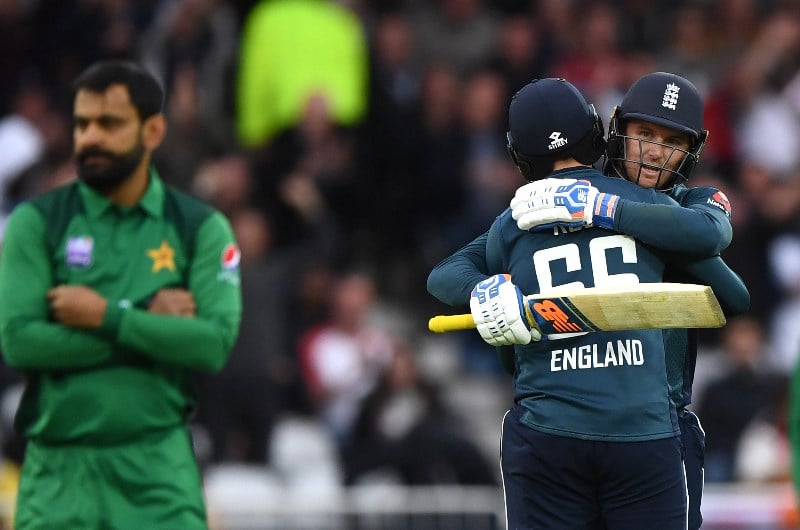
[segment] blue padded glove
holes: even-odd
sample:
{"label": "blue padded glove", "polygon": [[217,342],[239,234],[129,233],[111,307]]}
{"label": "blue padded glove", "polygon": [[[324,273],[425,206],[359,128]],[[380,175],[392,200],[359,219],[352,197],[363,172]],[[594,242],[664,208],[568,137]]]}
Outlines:
{"label": "blue padded glove", "polygon": [[614,216],[620,199],[617,195],[602,193],[587,180],[547,178],[526,184],[518,189],[511,201],[512,216],[521,230],[539,232],[559,226],[575,229],[594,226],[613,230]]}
{"label": "blue padded glove", "polygon": [[527,344],[534,340],[541,340],[541,334],[534,326],[532,330],[526,317],[523,296],[518,287],[512,283],[510,274],[498,274],[490,277],[478,283],[471,292],[470,307],[473,319],[482,338],[489,344],[493,346],[507,346],[515,344]]}

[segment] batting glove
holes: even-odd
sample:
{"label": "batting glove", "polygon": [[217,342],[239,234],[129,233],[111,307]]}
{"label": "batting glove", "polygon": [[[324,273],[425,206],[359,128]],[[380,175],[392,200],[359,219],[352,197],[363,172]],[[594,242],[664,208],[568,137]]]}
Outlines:
{"label": "batting glove", "polygon": [[484,341],[493,346],[507,346],[517,344],[527,344],[541,339],[541,335],[537,329],[531,329],[526,318],[522,293],[517,286],[512,283],[510,274],[500,274],[489,277],[477,284],[471,293],[470,304],[471,313],[477,329]]}
{"label": "batting glove", "polygon": [[558,226],[576,228],[596,226],[613,230],[614,215],[619,202],[619,196],[601,192],[587,180],[547,178],[526,184],[518,189],[511,201],[512,216],[521,230],[539,232]]}

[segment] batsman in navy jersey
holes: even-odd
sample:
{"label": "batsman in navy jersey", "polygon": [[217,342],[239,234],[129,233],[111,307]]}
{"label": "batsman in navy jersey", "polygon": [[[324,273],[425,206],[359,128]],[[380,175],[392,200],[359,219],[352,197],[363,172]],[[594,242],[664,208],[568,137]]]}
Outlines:
{"label": "batsman in navy jersey", "polygon": [[[682,479],[675,466],[676,402],[669,400],[661,331],[583,335],[518,347],[517,355],[503,356],[515,377],[518,406],[511,410],[503,440],[503,462],[510,527],[590,527],[609,524],[615,528],[657,524],[682,527],[681,501],[675,493],[654,503],[646,499],[654,490],[674,489]],[[470,288],[492,272],[510,272],[525,293],[565,284],[592,286],[618,281],[660,281],[666,257],[648,249],[628,237],[601,230],[578,230],[579,224],[531,237],[516,226],[508,211],[494,224],[486,247],[486,234],[438,265],[429,278],[429,290],[441,300],[455,305],[463,303]],[[679,207],[664,195],[641,189],[617,179],[608,179],[583,166],[555,172],[552,187],[589,179],[595,187],[569,190],[573,193],[592,193],[592,203],[602,206],[593,224],[614,231],[635,218],[644,212],[633,200],[648,204],[648,220],[657,212],[665,220],[681,221],[681,226],[716,224],[716,219]],[[565,459],[588,454],[586,442],[546,441],[549,434],[582,440],[614,440],[613,445],[601,444],[596,449],[609,450],[601,460],[609,466],[627,452],[618,462],[623,466],[610,474],[632,486],[638,481],[639,497],[614,496],[614,487],[596,497],[590,492],[600,478],[579,469],[588,462],[577,458],[574,476],[584,478],[585,491],[570,483],[569,492],[584,491],[585,497],[571,495],[548,482],[557,470],[541,471],[544,483],[524,483],[537,477],[514,468],[514,461],[531,461],[523,454],[514,457],[513,451],[532,446],[526,436],[540,437],[536,431],[547,433],[540,446],[566,450]],[[531,342],[516,322],[505,322],[493,332],[475,318],[484,340],[496,345]],[[627,440],[662,440],[649,443],[651,455],[662,451],[674,470],[664,476],[659,465],[633,457],[645,446],[634,444],[632,453],[619,444]],[[700,274],[731,274],[729,284],[737,289],[741,283],[718,258],[691,263]],[[518,152],[512,142],[515,128],[512,102],[510,145],[512,155],[525,176],[541,179],[543,175],[532,175],[530,158]],[[582,142],[584,150],[572,148],[586,164],[597,150],[596,138]],[[522,92],[527,103],[541,101],[543,84]],[[711,237],[692,239],[701,253],[718,243]],[[676,238],[675,250],[690,251],[685,238]],[[510,283],[501,277],[494,290],[509,292]],[[557,131],[547,137],[554,146],[565,134]],[[543,453],[543,460],[554,461],[555,454]],[[523,434],[520,444],[507,440]],[[534,429],[519,429],[520,422]],[[716,233],[724,233],[725,222]],[[492,269],[487,271],[487,257]]]}
{"label": "batsman in navy jersey", "polygon": [[[690,266],[666,268],[665,281],[702,283],[712,286],[727,316],[741,314],[749,308],[749,293],[738,275],[717,263],[708,275],[693,261],[716,256],[729,245],[732,238],[730,203],[723,192],[713,187],[685,187],[698,161],[708,134],[702,125],[704,112],[702,99],[693,84],[681,76],[664,72],[655,72],[643,76],[633,84],[613,113],[609,125],[607,153],[603,169],[605,174],[622,178],[642,186],[667,193],[686,208],[667,210],[650,206],[620,203],[614,222],[613,230],[630,235],[657,248],[687,253]],[[701,504],[702,496],[705,435],[695,414],[689,408],[697,354],[697,331],[668,329],[664,333],[668,356],[668,373],[672,398],[677,407],[683,445],[689,497],[689,530],[696,530],[702,525]],[[565,226],[586,225],[587,219],[566,218],[555,204],[557,196],[540,196],[547,182],[539,181],[521,187],[512,203],[513,216],[521,230],[541,230],[565,222]],[[539,195],[538,200],[528,200]]]}

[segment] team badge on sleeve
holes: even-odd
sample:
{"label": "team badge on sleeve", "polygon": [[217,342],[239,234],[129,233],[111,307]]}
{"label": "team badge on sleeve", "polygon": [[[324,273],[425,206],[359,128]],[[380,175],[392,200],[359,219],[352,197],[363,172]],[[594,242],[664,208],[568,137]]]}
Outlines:
{"label": "team badge on sleeve", "polygon": [[712,206],[718,208],[724,212],[727,217],[731,217],[731,206],[729,201],[726,195],[721,191],[717,191],[707,199],[707,203]]}

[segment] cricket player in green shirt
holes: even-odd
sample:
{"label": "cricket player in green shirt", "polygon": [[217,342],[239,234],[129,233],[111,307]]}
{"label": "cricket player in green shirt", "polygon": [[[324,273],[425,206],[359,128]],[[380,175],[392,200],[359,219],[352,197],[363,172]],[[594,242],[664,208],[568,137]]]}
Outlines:
{"label": "cricket player in green shirt", "polygon": [[236,339],[241,315],[241,298],[238,267],[240,254],[227,219],[218,211],[165,185],[151,164],[151,154],[164,139],[166,124],[161,109],[164,92],[155,78],[138,65],[122,61],[102,61],[91,66],[74,81],[74,148],[79,180],[19,205],[9,218],[0,259],[0,342],[5,363],[26,375],[26,389],[14,422],[28,443],[22,468],[15,518],[16,529],[207,529],[200,473],[193,451],[187,422],[195,403],[190,379],[193,370],[216,371],[222,368]]}

